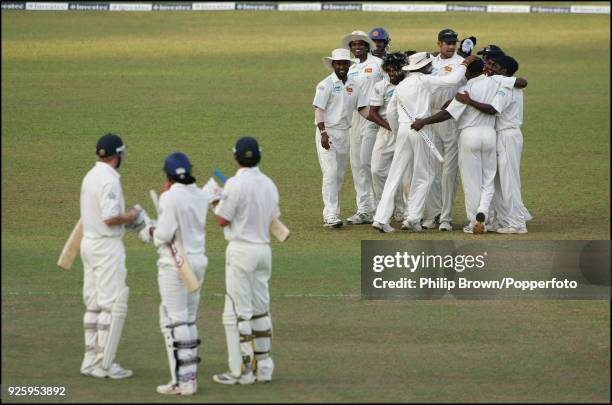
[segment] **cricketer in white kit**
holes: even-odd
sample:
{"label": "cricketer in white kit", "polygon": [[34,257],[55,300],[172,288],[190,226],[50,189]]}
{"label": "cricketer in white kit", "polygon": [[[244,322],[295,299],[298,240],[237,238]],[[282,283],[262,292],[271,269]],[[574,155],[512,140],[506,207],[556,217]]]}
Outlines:
{"label": "cricketer in white kit", "polygon": [[[452,119],[443,122],[432,125],[431,130],[432,140],[441,154],[444,158],[444,163],[440,171],[440,165],[433,165],[436,172],[434,180],[426,199],[425,210],[422,227],[428,229],[435,228],[439,221],[439,231],[452,231],[452,210],[455,201],[458,165],[458,132],[456,124]],[[456,53],[456,47],[458,35],[454,30],[446,28],[438,33],[438,46],[441,52],[432,59],[432,75],[445,75],[450,73],[465,59]],[[465,76],[459,83],[454,86],[441,89],[432,95],[432,114],[437,113],[453,98],[460,87],[467,83]]]}
{"label": "cricketer in white kit", "polygon": [[417,131],[411,129],[410,124],[416,119],[429,116],[431,112],[431,100],[433,93],[447,87],[452,87],[459,83],[465,73],[466,65],[477,58],[473,56],[466,58],[463,63],[447,75],[439,76],[434,76],[430,74],[432,70],[432,58],[427,52],[419,52],[409,57],[409,64],[401,68],[409,72],[407,77],[397,85],[393,98],[397,105],[397,116],[392,118],[388,115],[389,123],[392,119],[397,121],[398,129],[396,149],[382,195],[381,200],[377,208],[373,226],[383,232],[394,232],[394,228],[389,225],[389,220],[393,211],[393,202],[396,191],[406,170],[412,167],[412,178],[407,205],[407,214],[401,229],[411,229],[415,231],[422,231],[421,223],[426,197],[435,176],[435,170],[434,166],[439,164],[433,153]]}
{"label": "cricketer in white kit", "polygon": [[[373,149],[378,129],[378,125],[366,119],[367,115],[362,114],[358,111],[354,111],[351,124],[350,137],[350,160],[356,194],[357,212],[346,220],[348,224],[371,224],[373,215],[376,208],[372,186],[371,163]],[[368,51],[376,49],[376,45],[364,31],[354,31],[341,40],[341,47],[350,50],[357,59],[348,72],[349,79],[355,80],[364,96],[367,106],[375,84],[383,78],[382,66],[382,60]]]}
{"label": "cricketer in white kit", "polygon": [[[493,199],[493,209],[490,216],[491,222],[487,227],[489,231],[507,234],[527,234],[526,222],[533,218],[524,205],[522,200],[520,174],[520,166],[523,144],[523,136],[521,130],[523,119],[523,90],[519,88],[499,88],[491,104],[481,103],[471,99],[469,93],[457,95],[458,100],[485,113],[496,115],[495,127],[497,135],[497,173],[495,177],[495,191]],[[498,56],[491,63],[492,78],[507,77],[513,76],[518,69],[518,62],[509,55]]]}
{"label": "cricketer in white kit", "polygon": [[159,394],[180,395],[194,395],[197,391],[197,365],[201,360],[197,351],[200,344],[197,325],[197,317],[201,288],[189,293],[177,270],[177,266],[169,245],[176,238],[182,242],[187,259],[198,281],[202,286],[208,261],[205,252],[205,228],[208,205],[208,195],[195,185],[196,180],[192,175],[192,165],[186,154],[179,152],[174,152],[166,157],[163,168],[167,178],[160,195],[157,223],[150,221],[138,235],[145,244],[152,240],[158,252],[158,283],[161,300],[159,311],[159,324],[164,340],[170,371],[170,383],[156,387]]}
{"label": "cricketer in white kit", "polygon": [[270,354],[272,338],[272,322],[270,312],[270,298],[268,284],[272,269],[272,262],[269,230],[273,219],[280,216],[278,191],[272,180],[257,167],[261,157],[261,151],[256,140],[251,137],[242,137],[236,142],[234,155],[240,167],[235,176],[227,180],[220,200],[215,209],[217,223],[224,228],[225,239],[229,241],[226,251],[226,292],[225,305],[222,318],[225,329],[227,342],[229,371],[214,375],[213,380],[221,384],[251,384],[256,381],[265,383],[271,381],[274,368],[274,363]]}
{"label": "cricketer in white kit", "polygon": [[126,284],[127,269],[125,264],[126,256],[123,241],[124,225],[129,224],[134,228],[144,224],[139,208],[132,208],[125,213],[125,205],[118,168],[125,159],[126,146],[117,134],[107,133],[99,139],[96,146],[97,162],[84,178],[81,186],[80,201],[80,213],[83,225],[83,236],[80,247],[80,251],[84,269],[83,296],[86,309],[84,316],[85,352],[80,370],[81,374],[98,378],[122,379],[134,375],[131,370],[124,369],[114,361],[127,313],[129,290]]}
{"label": "cricketer in white kit", "polygon": [[[467,217],[470,222],[463,230],[467,233],[478,233],[486,230],[484,223],[489,210],[494,192],[494,179],[497,168],[495,121],[494,116],[485,114],[454,99],[446,108],[430,117],[418,120],[411,125],[413,129],[422,130],[423,126],[453,118],[457,121],[457,126],[460,132],[459,141],[459,165],[465,197],[465,204]],[[479,58],[469,64],[466,76],[468,80],[467,84],[460,89],[459,94],[468,91],[477,101],[490,103],[500,87],[512,88],[515,84],[517,78],[505,78],[500,81],[488,77],[483,74],[484,63]]]}
{"label": "cricketer in white kit", "polygon": [[322,61],[324,66],[333,72],[318,84],[313,102],[315,109],[315,122],[316,128],[315,139],[317,154],[323,176],[322,183],[322,194],[324,206],[323,213],[324,226],[334,228],[341,227],[343,223],[340,215],[339,194],[344,178],[346,158],[349,152],[349,132],[353,111],[357,109],[363,111],[367,104],[364,94],[355,80],[347,77],[350,65],[354,63],[348,50],[340,48],[332,51],[331,57],[324,57]]}
{"label": "cricketer in white kit", "polygon": [[[396,147],[397,127],[393,131],[386,119],[388,109],[397,109],[397,103],[390,103],[396,87],[405,77],[405,73],[401,68],[408,63],[406,54],[402,52],[395,52],[386,55],[383,62],[382,68],[388,77],[376,83],[370,98],[368,119],[376,123],[379,127],[372,153],[371,167],[372,173],[372,182],[376,207],[379,203]],[[404,220],[404,214],[406,206],[404,196],[410,185],[410,171],[407,170],[401,185],[396,192],[393,219],[400,222]]]}

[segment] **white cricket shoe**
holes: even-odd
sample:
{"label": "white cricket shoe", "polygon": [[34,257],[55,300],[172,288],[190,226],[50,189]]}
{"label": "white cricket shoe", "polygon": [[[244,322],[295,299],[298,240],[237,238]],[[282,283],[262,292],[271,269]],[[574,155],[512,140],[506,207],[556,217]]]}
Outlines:
{"label": "white cricket shoe", "polygon": [[434,229],[438,226],[437,225],[435,220],[425,220],[427,221],[423,221],[423,222],[421,225],[423,229]]}
{"label": "white cricket shoe", "polygon": [[440,230],[438,231],[452,231],[452,224],[448,221],[443,221],[440,225],[438,229]]}
{"label": "white cricket shoe", "polygon": [[157,392],[161,394],[168,395],[194,395],[197,391],[197,386],[193,380],[188,382],[180,382],[179,384],[175,384],[169,383],[170,384],[161,385],[157,387]]}
{"label": "white cricket shoe", "polygon": [[497,229],[497,233],[504,234],[524,234],[528,233],[527,228],[525,227],[518,228],[514,227],[502,227],[504,228],[499,228]]}
{"label": "white cricket shoe", "polygon": [[257,365],[256,378],[257,382],[264,383],[270,383],[272,379],[272,375],[274,368],[274,363],[271,357],[267,357],[267,358],[257,361]]}
{"label": "white cricket shoe", "polygon": [[486,225],[486,228],[488,232],[490,232],[497,233],[500,228],[502,228],[502,227],[497,220],[495,220],[491,223]]}
{"label": "white cricket shoe", "polygon": [[388,224],[386,224],[375,221],[371,226],[377,229],[381,232],[386,233],[392,233],[396,231],[395,228],[394,228]]}
{"label": "white cricket shoe", "polygon": [[324,219],[324,227],[334,228],[338,228],[342,226],[343,222],[338,216],[334,216]]}
{"label": "white cricket shoe", "polygon": [[255,377],[252,371],[250,371],[247,373],[243,374],[239,377],[234,377],[229,371],[221,374],[217,374],[213,376],[213,381],[220,384],[231,385],[239,384],[242,385],[247,385],[255,383]]}
{"label": "white cricket shoe", "polygon": [[416,221],[412,222],[405,220],[402,224],[401,230],[411,230],[415,232],[422,232],[423,228],[420,222],[421,221]]}
{"label": "white cricket shoe", "polygon": [[357,213],[347,219],[347,223],[352,225],[363,224],[372,224],[373,222],[373,214],[369,213],[363,213],[357,212]]}
{"label": "white cricket shoe", "polygon": [[91,370],[87,375],[97,378],[101,378],[122,379],[127,378],[132,376],[133,374],[132,370],[122,368],[118,363],[113,363],[108,370],[101,367],[96,367]]}

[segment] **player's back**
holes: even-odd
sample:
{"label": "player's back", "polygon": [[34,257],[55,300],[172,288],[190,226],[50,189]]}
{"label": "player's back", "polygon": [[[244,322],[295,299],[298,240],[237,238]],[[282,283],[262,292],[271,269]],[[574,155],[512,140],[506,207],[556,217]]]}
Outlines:
{"label": "player's back", "polygon": [[172,207],[181,235],[182,240],[186,253],[193,255],[205,253],[205,227],[208,208],[208,201],[204,192],[194,184],[187,185],[176,183],[167,191],[160,198],[169,199],[170,204],[164,204],[165,207]]}

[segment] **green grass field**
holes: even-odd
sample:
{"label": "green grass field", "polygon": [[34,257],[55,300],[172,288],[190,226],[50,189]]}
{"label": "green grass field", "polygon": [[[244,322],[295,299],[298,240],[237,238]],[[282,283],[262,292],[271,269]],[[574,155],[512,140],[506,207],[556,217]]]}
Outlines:
{"label": "green grass field", "polygon": [[[312,101],[316,84],[328,74],[320,62],[350,30],[383,26],[391,32],[393,49],[434,50],[438,30],[450,26],[462,35],[476,35],[479,45],[499,44],[522,64],[518,74],[530,80],[525,99],[524,150],[522,172],[523,198],[534,218],[522,239],[608,239],[610,235],[610,21],[608,15],[315,12],[34,12],[2,11],[2,385],[66,385],[72,402],[171,402],[155,392],[156,385],[167,382],[168,372],[158,318],[155,252],[130,233],[126,238],[130,309],[117,360],[136,373],[125,381],[98,381],[78,375],[83,348],[80,259],[69,273],[54,266],[62,247],[79,214],[78,198],[81,179],[93,164],[95,142],[104,132],[117,131],[129,146],[128,160],[120,171],[127,204],[141,203],[152,212],[147,190],[161,186],[163,158],[174,149],[187,152],[200,185],[218,168],[230,175],[235,169],[231,149],[239,135],[257,136],[263,149],[262,169],[279,185],[283,220],[294,233],[286,244],[273,243],[272,309],[275,336],[273,353],[277,367],[272,385],[230,388],[212,383],[211,374],[226,370],[226,350],[221,318],[224,288],[223,264],[226,241],[210,215],[207,230],[207,251],[210,261],[200,307],[199,326],[203,341],[198,396],[180,399],[187,402],[391,402],[610,402],[610,307],[608,301],[364,301],[360,299],[360,240],[365,239],[470,239],[463,232],[383,235],[366,226],[331,231],[321,227],[321,175],[315,151]],[[354,190],[348,166],[341,202],[344,218],[355,212]],[[466,224],[461,190],[455,206],[455,224]],[[500,235],[484,235],[486,239],[505,239]]]}

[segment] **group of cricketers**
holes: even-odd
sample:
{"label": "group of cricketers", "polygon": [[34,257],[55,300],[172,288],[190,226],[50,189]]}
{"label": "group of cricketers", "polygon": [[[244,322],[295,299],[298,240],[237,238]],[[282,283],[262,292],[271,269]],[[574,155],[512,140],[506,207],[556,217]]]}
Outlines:
{"label": "group of cricketers", "polygon": [[[208,208],[214,206],[215,220],[223,229],[227,245],[225,267],[226,298],[222,319],[226,334],[229,371],[212,376],[214,381],[221,384],[248,384],[271,381],[274,365],[270,355],[272,330],[268,284],[271,272],[270,223],[280,216],[278,191],[274,183],[257,166],[261,158],[261,150],[256,139],[242,136],[235,144],[234,157],[239,167],[238,171],[221,186],[212,177],[201,189],[192,174],[192,163],[185,153],[174,152],[166,157],[163,167],[166,179],[158,201],[156,221],[138,205],[126,210],[118,169],[125,160],[126,146],[118,135],[109,132],[98,140],[96,148],[97,162],[84,178],[81,188],[80,209],[83,231],[80,249],[84,268],[83,294],[86,311],[84,315],[85,352],[80,371],[83,375],[98,378],[124,379],[133,375],[132,371],[124,368],[114,361],[127,313],[129,290],[126,284],[126,256],[123,241],[124,228],[133,229],[144,243],[154,243],[159,256],[157,277],[161,299],[159,322],[167,353],[170,372],[170,383],[156,387],[159,394],[190,395],[197,393],[197,366],[200,361],[197,319],[200,292],[208,262],[205,252],[205,227]],[[189,292],[179,272],[179,264],[173,248],[175,243],[181,243],[185,257],[201,288]]]}
{"label": "group of cricketers", "polygon": [[332,72],[317,85],[314,99],[317,153],[322,172],[323,222],[325,227],[338,228],[344,224],[340,214],[339,195],[343,182],[346,158],[349,158],[356,195],[357,212],[345,220],[349,225],[370,224],[381,232],[395,232],[391,220],[402,222],[401,229],[420,232],[424,229],[454,230],[452,211],[455,201],[458,172],[463,186],[468,224],[462,230],[467,233],[497,232],[504,234],[527,234],[526,222],[533,219],[521,200],[520,163],[522,151],[523,93],[527,80],[514,77],[519,63],[496,45],[489,45],[473,56],[477,38],[469,37],[459,41],[457,32],[447,27],[438,33],[438,51],[434,54],[412,51],[389,53],[390,34],[383,28],[373,28],[368,35],[363,31],[354,31],[340,40],[340,46],[323,59],[323,65]]}

